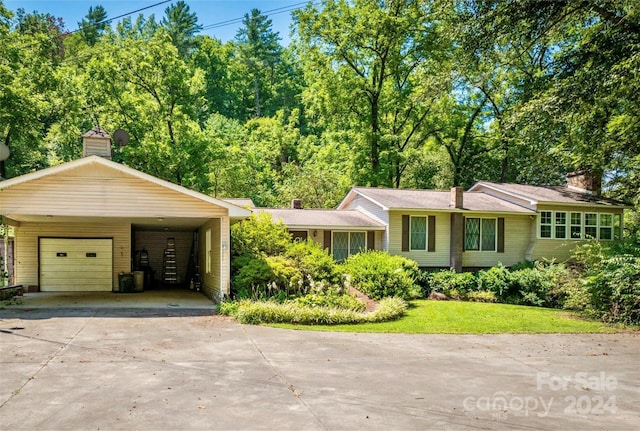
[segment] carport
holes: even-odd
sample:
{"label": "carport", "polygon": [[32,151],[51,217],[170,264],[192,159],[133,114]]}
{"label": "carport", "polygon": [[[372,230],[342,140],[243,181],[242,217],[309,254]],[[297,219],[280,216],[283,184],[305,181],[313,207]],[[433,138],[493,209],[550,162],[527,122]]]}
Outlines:
{"label": "carport", "polygon": [[[13,226],[15,231],[15,284],[21,284],[29,291],[57,292],[116,291],[120,288],[120,279],[140,267],[140,250],[147,250],[153,277],[146,287],[191,288],[191,280],[197,280],[203,293],[217,301],[229,293],[230,239],[230,224],[250,216],[249,210],[160,179],[96,155],[90,156],[0,182],[0,215],[3,223]],[[170,279],[168,268],[173,263],[174,279]]]}

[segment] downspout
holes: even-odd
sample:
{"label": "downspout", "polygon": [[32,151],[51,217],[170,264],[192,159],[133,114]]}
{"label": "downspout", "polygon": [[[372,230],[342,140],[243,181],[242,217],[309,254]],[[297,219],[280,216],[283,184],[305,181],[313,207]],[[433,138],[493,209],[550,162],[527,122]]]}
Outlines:
{"label": "downspout", "polygon": [[529,216],[530,222],[530,232],[529,243],[525,255],[525,260],[529,261],[533,261],[533,255],[537,242],[537,232],[538,218],[538,214]]}

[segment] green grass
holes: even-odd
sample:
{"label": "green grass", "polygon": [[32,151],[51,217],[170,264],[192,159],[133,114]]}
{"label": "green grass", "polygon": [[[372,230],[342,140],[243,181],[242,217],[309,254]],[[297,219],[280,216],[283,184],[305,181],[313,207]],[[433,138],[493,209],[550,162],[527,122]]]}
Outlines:
{"label": "green grass", "polygon": [[283,328],[331,331],[354,332],[412,333],[480,334],[507,333],[608,333],[631,329],[623,326],[611,325],[584,318],[579,314],[562,310],[503,304],[454,301],[439,301],[417,300],[412,302],[404,317],[398,320],[380,323],[369,323],[353,325],[316,325],[312,326],[284,324],[271,325]]}

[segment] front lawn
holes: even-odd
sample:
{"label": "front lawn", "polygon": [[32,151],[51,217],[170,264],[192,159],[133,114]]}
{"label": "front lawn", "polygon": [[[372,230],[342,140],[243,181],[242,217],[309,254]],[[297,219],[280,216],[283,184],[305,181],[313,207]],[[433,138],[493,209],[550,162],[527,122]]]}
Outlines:
{"label": "front lawn", "polygon": [[598,321],[584,319],[577,313],[554,309],[493,303],[477,303],[473,302],[417,300],[412,302],[404,317],[394,321],[379,323],[369,323],[353,325],[302,325],[278,324],[273,326],[295,329],[353,332],[410,333],[486,334],[493,333],[609,333],[624,330],[625,326],[608,325]]}

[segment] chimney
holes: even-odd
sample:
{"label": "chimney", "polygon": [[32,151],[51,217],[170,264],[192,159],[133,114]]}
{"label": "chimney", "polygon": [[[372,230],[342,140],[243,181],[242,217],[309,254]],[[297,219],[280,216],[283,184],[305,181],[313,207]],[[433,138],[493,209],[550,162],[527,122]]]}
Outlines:
{"label": "chimney", "polygon": [[97,155],[111,160],[111,138],[107,132],[99,126],[96,126],[82,136],[83,144],[83,158],[92,155]]}
{"label": "chimney", "polygon": [[302,209],[302,200],[300,199],[293,199],[291,202],[291,208],[296,209]]}
{"label": "chimney", "polygon": [[593,170],[589,168],[575,171],[567,174],[567,187],[570,189],[578,192],[591,194],[598,197],[601,193],[601,184],[602,180],[601,175],[594,172]]}
{"label": "chimney", "polygon": [[464,189],[461,187],[452,187],[451,190],[451,194],[450,207],[461,209],[463,208],[463,195]]}

